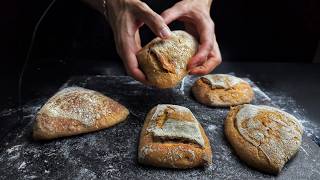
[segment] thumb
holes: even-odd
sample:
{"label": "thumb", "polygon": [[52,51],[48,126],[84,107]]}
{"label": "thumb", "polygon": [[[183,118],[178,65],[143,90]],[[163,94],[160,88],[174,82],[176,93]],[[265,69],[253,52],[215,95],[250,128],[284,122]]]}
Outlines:
{"label": "thumb", "polygon": [[163,39],[170,37],[171,33],[170,29],[169,28],[161,16],[153,11],[149,6],[144,3],[141,3],[145,5],[139,6],[140,10],[139,14],[138,12],[139,19],[140,19],[152,30],[154,34]]}

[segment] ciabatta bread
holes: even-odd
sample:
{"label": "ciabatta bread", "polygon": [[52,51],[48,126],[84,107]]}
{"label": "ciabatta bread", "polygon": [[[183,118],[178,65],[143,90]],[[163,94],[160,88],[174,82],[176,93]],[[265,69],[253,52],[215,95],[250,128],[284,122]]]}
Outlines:
{"label": "ciabatta bread", "polygon": [[122,105],[98,92],[78,87],[70,87],[62,90],[57,93],[47,101],[36,115],[36,121],[34,125],[33,134],[34,139],[49,139],[80,134],[100,130],[114,125],[125,120],[129,113],[129,111]]}

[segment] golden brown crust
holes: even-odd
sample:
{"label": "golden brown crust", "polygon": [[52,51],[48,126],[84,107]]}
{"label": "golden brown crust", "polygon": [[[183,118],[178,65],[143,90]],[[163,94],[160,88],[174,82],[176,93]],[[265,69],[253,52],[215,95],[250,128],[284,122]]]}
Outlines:
{"label": "golden brown crust", "polygon": [[173,31],[172,35],[169,39],[163,40],[159,38],[156,38],[149,43],[144,47],[137,53],[137,57],[139,65],[147,77],[147,78],[151,85],[160,88],[171,88],[175,86],[188,74],[187,69],[187,64],[189,60],[195,53],[197,49],[197,42],[192,36],[187,33],[183,31]]}
{"label": "golden brown crust", "polygon": [[193,94],[198,101],[203,104],[210,106],[223,107],[227,107],[231,106],[244,104],[249,103],[251,102],[254,96],[254,93],[251,87],[248,83],[239,83],[235,85],[235,86],[228,89],[220,88],[213,88],[201,78],[200,78],[193,84],[192,89]]}
{"label": "golden brown crust", "polygon": [[[278,174],[281,170],[286,162],[296,153],[299,148],[301,141],[301,133],[300,136],[300,140],[294,139],[294,141],[297,141],[298,145],[294,146],[284,144],[281,146],[287,146],[291,149],[279,149],[280,151],[273,151],[274,144],[269,144],[269,141],[281,141],[280,136],[276,136],[278,132],[274,129],[269,129],[267,133],[270,133],[269,137],[263,138],[259,145],[255,145],[247,140],[243,135],[241,135],[236,125],[236,118],[238,113],[243,106],[244,105],[239,105],[241,106],[232,107],[225,121],[224,130],[226,137],[240,159],[247,163],[249,166],[261,171],[268,173],[274,174]],[[263,116],[263,112],[258,114],[254,119],[258,118],[261,123],[267,126],[270,122],[270,114],[264,115]],[[284,151],[286,157],[283,157],[276,154],[276,157],[280,159],[276,159],[268,157],[268,154],[273,153],[283,153],[279,152]],[[293,129],[294,128],[298,131],[296,132],[302,133],[302,130],[295,124],[291,124]],[[248,124],[240,124],[247,128]],[[262,147],[271,147],[271,149],[265,149]],[[251,133],[254,133],[258,131],[248,131]],[[292,144],[289,141],[288,144]]]}
{"label": "golden brown crust", "polygon": [[244,139],[240,134],[235,126],[235,117],[237,114],[241,106],[237,106],[235,107],[231,107],[231,108],[230,112],[229,112],[225,122],[224,129],[225,134],[229,142],[234,149],[237,155],[250,166],[262,171],[276,174],[278,172],[277,168],[270,166],[270,164],[267,158],[261,150],[257,148],[249,142]]}
{"label": "golden brown crust", "polygon": [[[48,112],[49,110],[42,108],[37,114],[35,123],[33,129],[33,138],[36,140],[47,140],[62,137],[76,135],[100,130],[106,128],[110,127],[125,120],[129,113],[128,109],[122,105],[115,101],[99,93],[99,101],[101,101],[100,106],[95,109],[96,112],[92,112],[98,114],[100,110],[106,109],[111,113],[101,116],[95,116],[93,124],[89,125],[85,124],[78,119],[72,119],[75,117],[65,117],[69,115],[64,114],[64,115],[59,114],[54,116]],[[74,101],[63,102],[65,103],[63,107],[67,107],[67,111],[71,111],[78,108],[84,108],[79,105],[79,99],[75,98],[74,97]],[[85,89],[81,88],[80,91],[86,91]],[[107,105],[102,108],[102,104]],[[57,101],[63,101],[63,98]],[[46,104],[51,100],[51,98]]]}
{"label": "golden brown crust", "polygon": [[[169,140],[161,140],[154,138],[152,133],[147,130],[151,125],[151,117],[155,114],[156,106],[147,114],[143,128],[140,135],[139,152],[138,159],[140,163],[141,163],[158,167],[177,168],[190,168],[194,167],[207,165],[212,163],[212,153],[209,141],[203,129],[199,123],[200,132],[204,140],[204,147],[202,147],[198,144],[195,143],[185,142],[177,140],[173,141]],[[171,119],[174,117],[187,121],[193,121],[192,117],[187,113],[174,113],[174,112],[169,115]],[[160,118],[167,118],[165,117],[158,117],[158,123],[161,122]]]}

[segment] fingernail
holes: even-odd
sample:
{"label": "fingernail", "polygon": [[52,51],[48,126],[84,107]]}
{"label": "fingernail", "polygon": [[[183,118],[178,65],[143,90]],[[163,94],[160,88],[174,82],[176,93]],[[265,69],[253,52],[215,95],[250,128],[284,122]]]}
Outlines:
{"label": "fingernail", "polygon": [[171,33],[170,29],[168,27],[164,27],[160,32],[160,37],[162,38],[166,38],[170,37]]}

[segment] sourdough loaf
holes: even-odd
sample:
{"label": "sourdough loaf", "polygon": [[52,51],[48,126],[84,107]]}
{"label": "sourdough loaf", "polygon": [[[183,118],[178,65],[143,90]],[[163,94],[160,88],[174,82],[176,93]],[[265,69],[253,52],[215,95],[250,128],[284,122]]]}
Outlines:
{"label": "sourdough loaf", "polygon": [[302,138],[303,130],[301,125],[295,117],[279,109],[267,106],[259,106],[246,104],[235,107],[232,107],[225,122],[225,135],[238,156],[250,166],[264,172],[275,174],[279,173],[287,161],[293,157],[300,147]]}
{"label": "sourdough loaf", "polygon": [[150,110],[146,118],[140,137],[140,142],[138,152],[138,159],[140,163],[159,167],[178,168],[189,168],[211,164],[212,160],[212,154],[209,141],[202,127],[189,109],[181,106],[166,104],[160,104]]}
{"label": "sourdough loaf", "polygon": [[36,115],[36,119],[33,130],[33,135],[34,139],[49,139],[80,134],[100,130],[114,125],[126,119],[129,113],[125,107],[108,97],[98,92],[78,87],[70,87],[62,90],[57,93],[46,102]]}
{"label": "sourdough loaf", "polygon": [[211,74],[200,77],[193,85],[192,88],[192,92],[198,102],[209,106],[224,107],[249,103],[251,102],[254,96],[254,93],[249,83],[245,81],[240,78],[230,75],[224,74]]}
{"label": "sourdough loaf", "polygon": [[140,67],[147,77],[147,79],[151,85],[160,88],[171,88],[176,86],[188,73],[187,69],[187,65],[191,57],[195,54],[197,50],[198,44],[195,38],[186,32],[182,31],[173,31],[171,37],[167,39],[161,39],[158,37],[153,40],[144,47],[137,53],[137,57]]}

